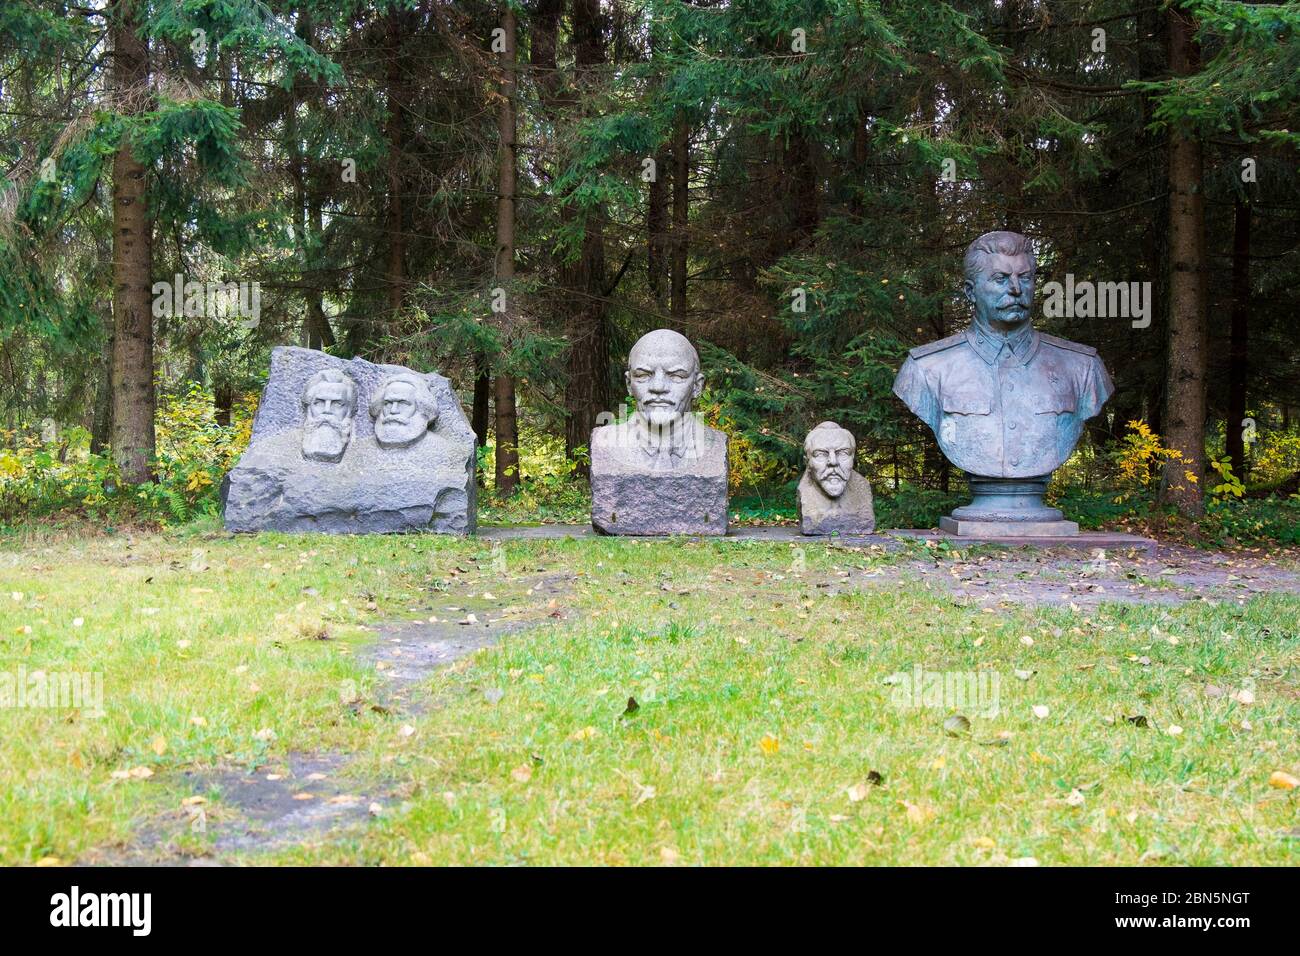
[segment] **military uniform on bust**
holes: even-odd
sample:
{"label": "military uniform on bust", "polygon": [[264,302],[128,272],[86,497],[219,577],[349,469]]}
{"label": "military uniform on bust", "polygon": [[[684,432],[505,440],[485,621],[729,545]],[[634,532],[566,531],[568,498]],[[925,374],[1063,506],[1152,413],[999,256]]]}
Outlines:
{"label": "military uniform on bust", "polygon": [[1065,463],[1081,435],[1084,421],[1096,415],[1113,390],[1113,384],[1095,349],[1028,328],[1016,339],[1000,340],[973,327],[961,333],[911,350],[896,379],[894,391],[932,430],[949,461],[968,473],[991,477],[1023,478],[1047,475]]}

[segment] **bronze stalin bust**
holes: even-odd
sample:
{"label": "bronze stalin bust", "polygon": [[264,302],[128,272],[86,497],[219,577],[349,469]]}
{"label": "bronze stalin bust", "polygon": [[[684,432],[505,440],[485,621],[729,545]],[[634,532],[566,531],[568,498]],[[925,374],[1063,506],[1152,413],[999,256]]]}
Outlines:
{"label": "bronze stalin bust", "polygon": [[991,232],[977,238],[966,251],[964,294],[974,306],[973,323],[963,332],[911,350],[896,378],[893,391],[932,430],[944,455],[967,474],[976,500],[941,522],[941,528],[961,534],[1056,535],[1077,533],[1077,525],[1063,521],[1060,511],[1044,506],[1040,500],[1052,472],[1067,460],[1081,436],[1084,422],[1098,413],[1114,387],[1096,349],[1043,333],[1031,327],[1036,262],[1029,238],[1013,232]]}

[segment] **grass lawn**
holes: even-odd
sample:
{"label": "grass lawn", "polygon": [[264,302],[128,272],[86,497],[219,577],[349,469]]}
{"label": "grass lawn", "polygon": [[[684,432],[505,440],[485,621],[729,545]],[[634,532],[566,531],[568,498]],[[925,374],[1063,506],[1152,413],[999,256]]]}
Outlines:
{"label": "grass lawn", "polygon": [[[1275,771],[1300,775],[1300,598],[1265,594],[1243,604],[1109,605],[1090,611],[1003,606],[991,613],[924,587],[908,573],[915,556],[748,542],[597,540],[504,542],[426,537],[230,537],[204,526],[129,537],[13,538],[0,547],[0,673],[101,673],[104,716],[62,708],[0,707],[0,863],[70,862],[128,850],[162,828],[157,852],[201,856],[235,813],[220,788],[192,784],[213,768],[274,770],[296,752],[346,755],[340,780],[386,798],[357,822],[274,850],[227,853],[223,860],[296,863],[961,864],[1300,864],[1300,791],[1269,785]],[[423,680],[402,707],[388,702],[385,676],[367,657],[367,647],[390,622],[468,619],[522,621],[533,624]],[[916,666],[984,689],[976,702],[908,697]],[[302,803],[321,799],[302,782]]]}

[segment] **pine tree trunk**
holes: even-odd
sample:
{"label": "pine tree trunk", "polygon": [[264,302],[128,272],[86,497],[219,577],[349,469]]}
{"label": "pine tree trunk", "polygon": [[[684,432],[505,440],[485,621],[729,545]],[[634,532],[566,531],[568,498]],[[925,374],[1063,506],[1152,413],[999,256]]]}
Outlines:
{"label": "pine tree trunk", "polygon": [[1231,462],[1233,474],[1244,481],[1246,473],[1246,460],[1243,422],[1247,412],[1248,348],[1248,329],[1250,309],[1250,261],[1251,205],[1239,198],[1235,205],[1232,269],[1232,308],[1229,357],[1229,393],[1225,435],[1227,452]]}
{"label": "pine tree trunk", "polygon": [[[334,344],[334,336],[324,312],[319,273],[316,268],[312,239],[320,240],[323,225],[322,199],[314,183],[309,185],[311,165],[304,153],[297,125],[297,105],[302,102],[312,103],[312,94],[322,95],[323,91],[318,83],[313,90],[299,74],[294,80],[291,103],[285,119],[286,137],[290,140],[291,172],[297,216],[297,239],[302,261],[299,278],[303,286],[304,308],[303,340],[306,347],[318,350]],[[313,24],[309,14],[303,12],[295,29],[300,39],[309,46],[315,43]]]}
{"label": "pine tree trunk", "polygon": [[[486,356],[480,355],[475,358],[475,374],[472,416],[472,427],[476,437],[476,449],[484,447],[487,443],[490,421],[491,381]],[[484,484],[484,477],[476,463],[476,480],[481,488]]]}
{"label": "pine tree trunk", "polygon": [[[603,223],[604,211],[598,208],[587,212],[579,261],[567,273],[565,285],[578,291],[572,306],[568,332],[569,345],[565,394],[566,418],[566,456],[577,463],[577,473],[586,474],[587,466],[577,455],[578,449],[588,446],[597,415],[608,403],[609,358],[605,248]],[[606,61],[599,0],[573,0],[572,8],[576,82],[577,89],[591,89],[598,81],[597,68]]]}
{"label": "pine tree trunk", "polygon": [[[668,252],[668,207],[669,153],[660,148],[653,157],[654,178],[649,184],[646,213],[647,251],[647,285],[652,298],[659,310],[663,311],[666,304],[665,279],[668,274],[667,256]],[[652,24],[649,33],[649,54],[653,70],[658,74],[660,63],[660,43],[657,31]],[[659,91],[659,84],[656,80],[655,91]]]}
{"label": "pine tree trunk", "polygon": [[[306,295],[309,347],[318,350],[331,347],[336,344],[336,338],[324,310],[321,273],[313,267],[309,272],[309,279],[311,286]],[[309,194],[308,201],[309,221],[316,237],[323,236],[323,202],[322,195],[313,189]]]}
{"label": "pine tree trunk", "polygon": [[[1206,337],[1205,255],[1203,185],[1203,152],[1200,138],[1191,130],[1173,129],[1170,136],[1169,157],[1170,198],[1169,231],[1170,274],[1168,356],[1165,427],[1166,446],[1181,453],[1182,459],[1169,462],[1164,468],[1160,500],[1173,505],[1185,516],[1196,517],[1204,513],[1204,499],[1207,342]],[[1170,70],[1175,75],[1189,75],[1197,69],[1199,56],[1194,39],[1195,26],[1190,16],[1176,8],[1169,9]]]}
{"label": "pine tree trunk", "polygon": [[649,184],[647,208],[647,280],[651,296],[662,312],[667,303],[665,281],[668,271],[669,236],[668,231],[668,184],[670,155],[662,150],[654,156],[655,179]]}
{"label": "pine tree trunk", "polygon": [[[403,58],[399,55],[408,19],[405,10],[391,13],[388,46],[387,88],[388,114],[386,134],[389,152],[387,165],[388,193],[386,228],[388,247],[386,271],[387,323],[390,329],[395,328],[404,304],[406,277],[405,175],[403,165],[407,134],[406,109],[407,90]],[[367,338],[372,342],[379,337],[373,333]]]}
{"label": "pine tree trunk", "polygon": [[[498,119],[498,190],[495,273],[497,282],[506,292],[506,323],[515,309],[513,282],[515,238],[516,146],[517,125],[516,118],[516,25],[514,10],[508,4],[503,6],[501,25],[505,34],[503,49],[500,54],[501,82],[501,103]],[[517,419],[515,385],[512,375],[499,370],[495,382],[496,447],[495,452],[495,488],[500,495],[511,495],[519,484]]]}
{"label": "pine tree trunk", "polygon": [[214,387],[214,420],[217,425],[227,427],[231,424],[234,396],[234,391],[231,385],[224,383]]}
{"label": "pine tree trunk", "polygon": [[[925,174],[924,198],[927,222],[924,227],[924,238],[929,262],[934,263],[942,262],[944,246],[944,223],[939,191],[939,179],[932,170]],[[923,432],[923,471],[927,479],[933,482],[933,486],[946,493],[950,490],[950,464],[930,429],[926,428]],[[930,334],[936,342],[948,336],[945,307],[944,274],[936,268],[927,272],[927,295],[934,300],[930,310]],[[936,124],[940,121],[937,90],[930,98],[926,108],[927,116],[934,117]]]}
{"label": "pine tree trunk", "polygon": [[[147,170],[133,155],[131,142],[124,140],[113,159],[113,242],[114,322],[112,392],[112,450],[123,482],[138,484],[152,480],[151,465],[155,452],[154,335],[152,309],[152,227],[147,206],[146,183]],[[149,67],[147,46],[140,35],[136,0],[118,0],[112,11],[113,76],[120,109],[134,113],[142,112],[145,108]]]}
{"label": "pine tree trunk", "polygon": [[110,324],[99,364],[100,370],[96,391],[91,431],[90,450],[91,454],[103,454],[104,450],[111,447],[112,433],[112,389],[114,346],[114,336],[111,323]]}
{"label": "pine tree trunk", "polygon": [[680,329],[687,310],[687,277],[688,245],[690,145],[690,131],[688,123],[683,117],[676,124],[673,137],[672,230],[671,297],[670,311]]}
{"label": "pine tree trunk", "polygon": [[490,422],[491,380],[485,357],[477,356],[475,362],[475,374],[472,419],[472,427],[475,433],[477,447],[486,445]]}
{"label": "pine tree trunk", "polygon": [[[1168,376],[1167,311],[1152,309],[1150,328],[1128,330],[1129,353],[1139,361],[1142,372],[1135,377],[1139,383],[1141,417],[1157,435],[1164,435],[1165,388]],[[1170,205],[1158,202],[1145,222],[1140,242],[1146,274],[1152,283],[1152,304],[1169,302],[1170,257],[1168,251]],[[1154,80],[1168,75],[1169,18],[1155,5],[1140,9],[1136,19],[1138,39],[1136,45],[1138,79]],[[1153,97],[1144,93],[1138,99],[1140,122],[1135,144],[1136,153],[1153,157],[1168,152],[1169,131],[1148,129],[1155,109]],[[1168,164],[1152,162],[1146,165],[1146,196],[1161,196],[1169,193]],[[1128,420],[1116,411],[1116,432],[1126,433]],[[1158,478],[1158,467],[1153,467],[1149,477]]]}

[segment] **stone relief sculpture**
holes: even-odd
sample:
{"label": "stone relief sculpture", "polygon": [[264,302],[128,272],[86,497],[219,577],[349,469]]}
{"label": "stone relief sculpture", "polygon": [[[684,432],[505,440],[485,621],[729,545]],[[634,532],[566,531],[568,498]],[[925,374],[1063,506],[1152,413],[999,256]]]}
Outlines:
{"label": "stone relief sculpture", "polygon": [[[449,381],[437,374],[422,374],[400,366],[378,365],[359,359],[345,361],[315,350],[281,346],[272,351],[271,372],[260,402],[249,447],[223,483],[224,524],[231,531],[283,530],[356,533],[428,530],[452,533],[473,533],[476,518],[475,437]],[[357,416],[358,407],[368,408],[370,414]]]}
{"label": "stone relief sculpture", "polygon": [[967,473],[974,501],[941,520],[941,528],[959,534],[1049,536],[1077,534],[1077,524],[1063,520],[1061,512],[1041,503],[1051,473],[1069,457],[1081,435],[1084,422],[1098,413],[1114,387],[1096,349],[1036,331],[1031,324],[1036,262],[1029,238],[1014,232],[990,232],[972,242],[965,255],[964,296],[974,305],[974,319],[966,331],[911,350],[895,380],[893,392],[932,429],[947,459]]}
{"label": "stone relief sculpture", "polygon": [[704,384],[698,354],[688,339],[674,331],[662,329],[645,334],[630,350],[625,379],[636,409],[626,421],[594,428],[591,441],[592,527],[606,534],[652,535],[669,534],[725,534],[727,529],[727,435],[702,423],[693,411]]}
{"label": "stone relief sculpture", "polygon": [[376,441],[383,448],[404,448],[415,444],[435,426],[437,419],[437,405],[425,381],[415,374],[403,372],[388,376],[383,380],[370,402],[369,411],[374,423]]}
{"label": "stone relief sculpture", "polygon": [[849,534],[871,534],[875,527],[873,499],[869,481],[855,471],[856,441],[851,433],[834,422],[825,421],[811,430],[805,440],[806,470],[798,485],[798,506],[801,532],[806,535]]}
{"label": "stone relief sculpture", "polygon": [[303,392],[302,401],[304,416],[302,447],[302,456],[310,460],[336,463],[341,459],[353,436],[357,391],[355,383],[345,374],[333,369],[325,369],[312,376]]}

